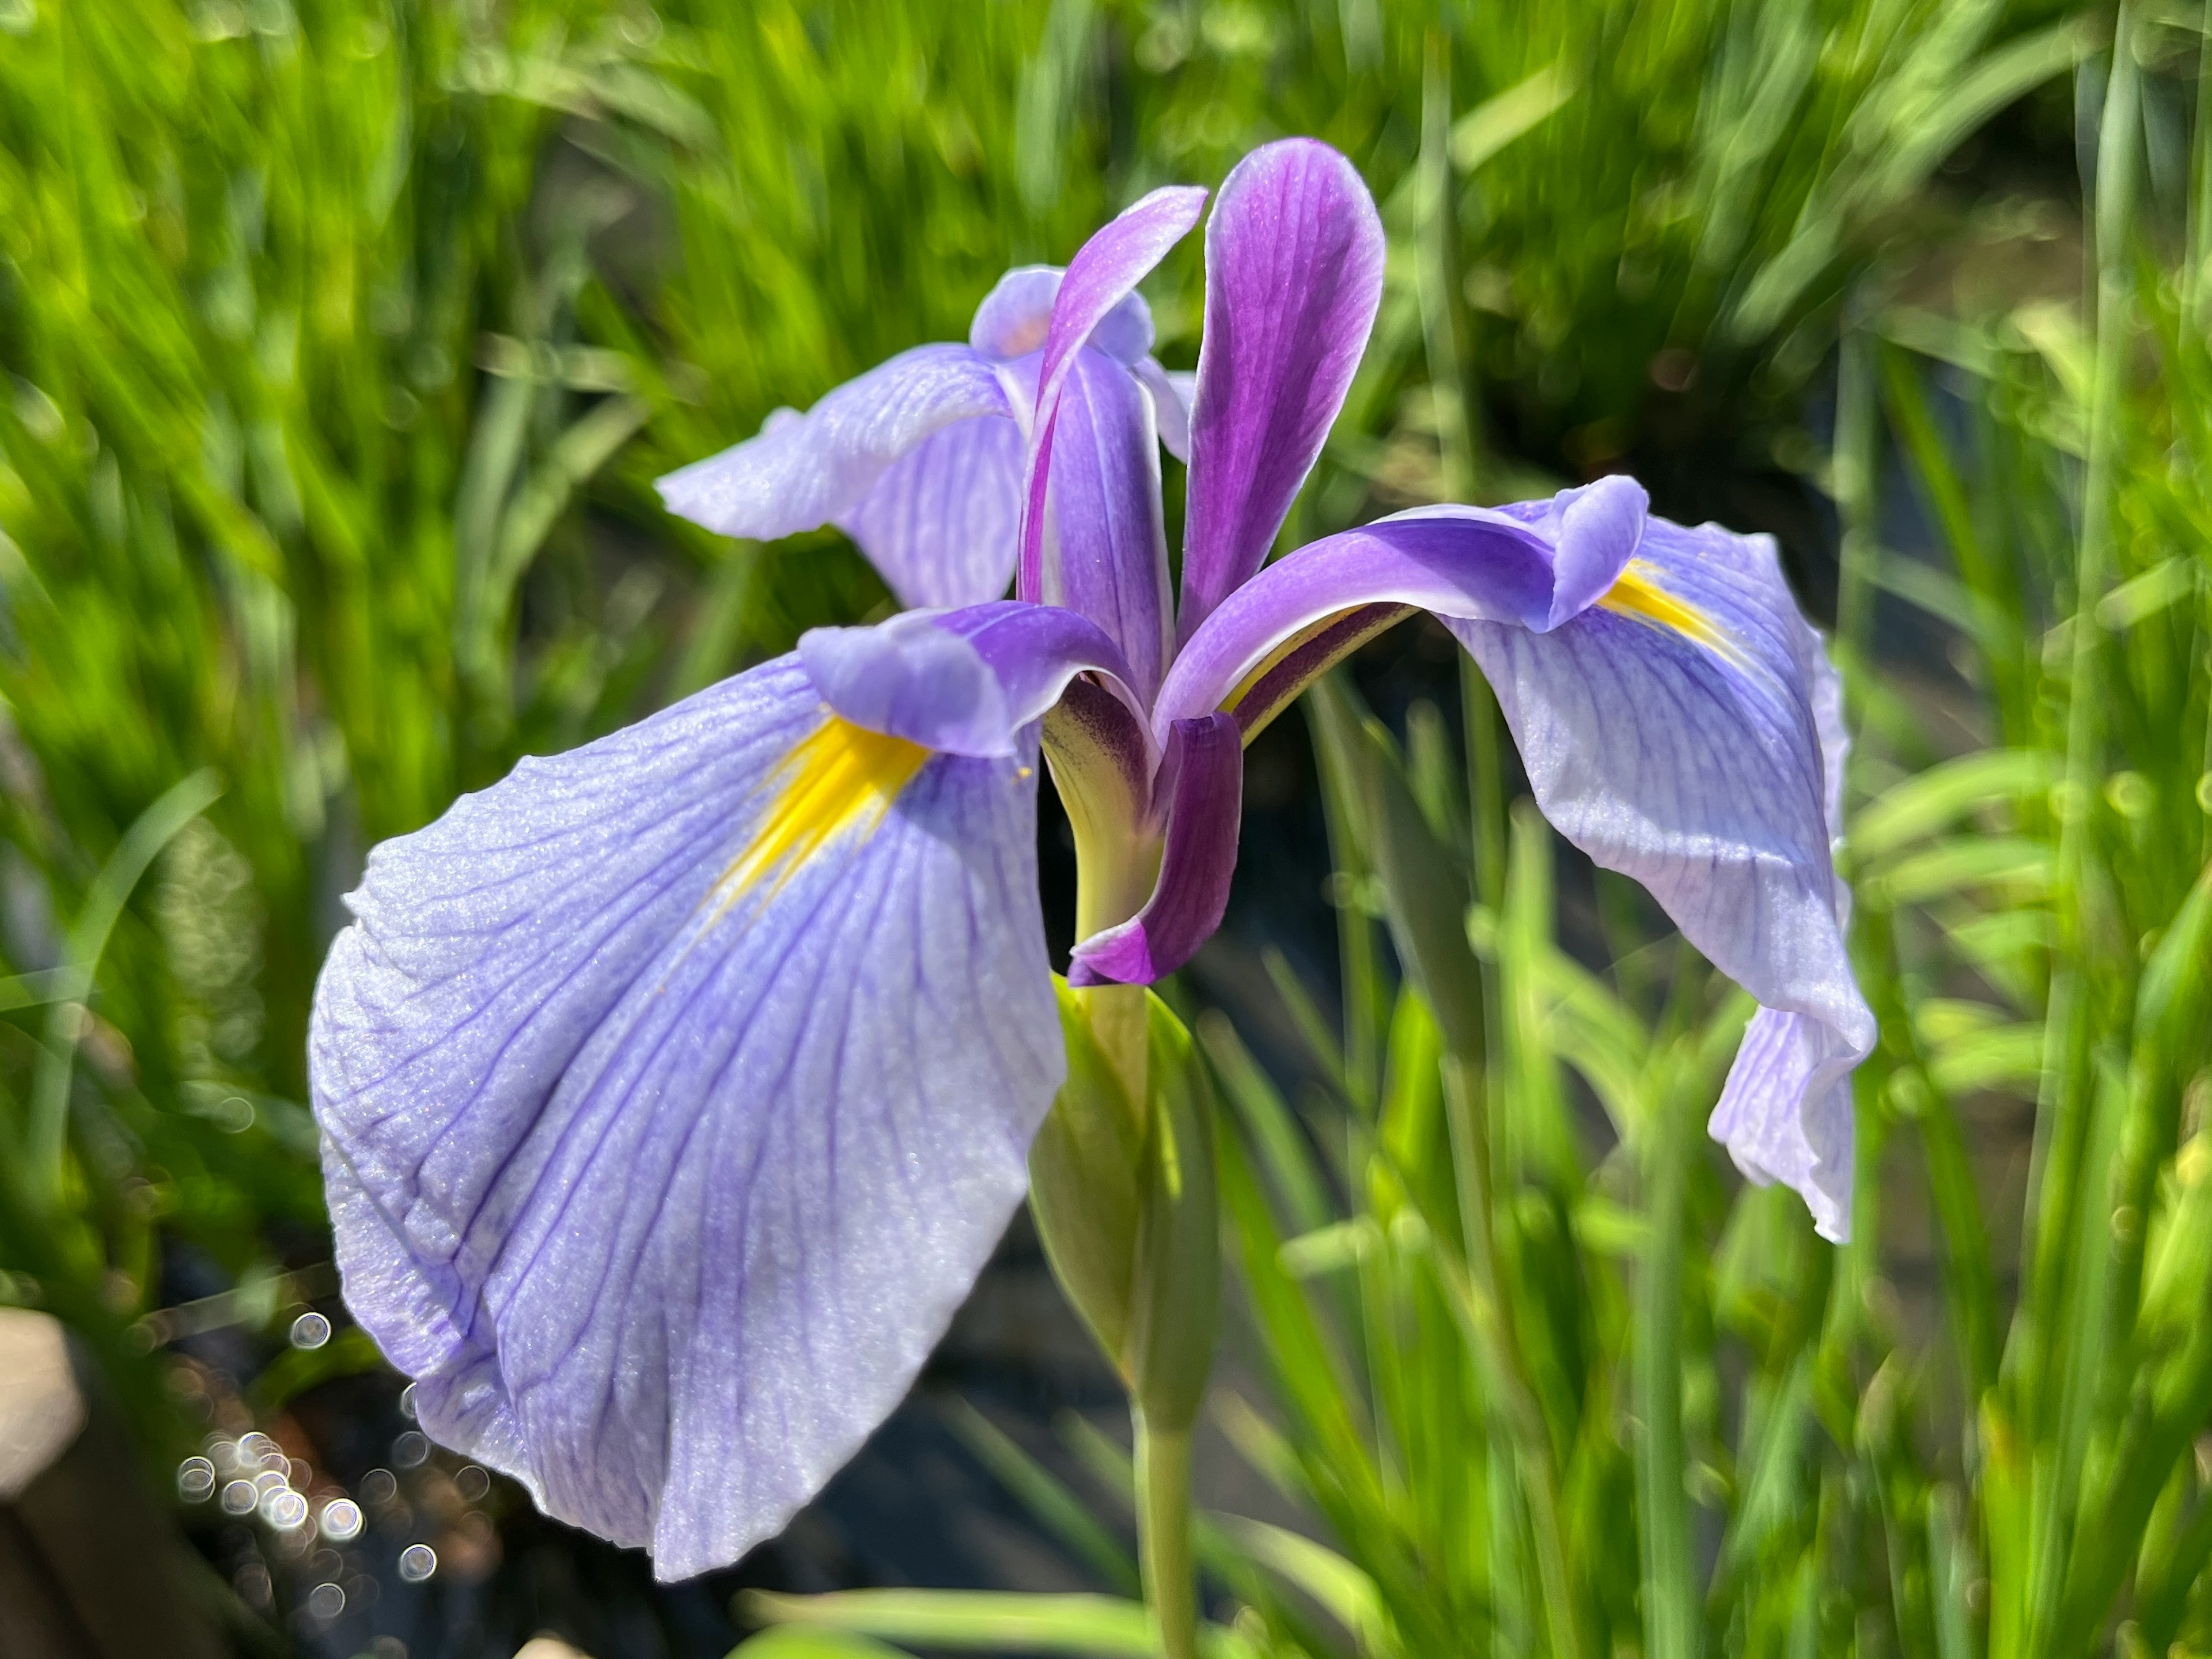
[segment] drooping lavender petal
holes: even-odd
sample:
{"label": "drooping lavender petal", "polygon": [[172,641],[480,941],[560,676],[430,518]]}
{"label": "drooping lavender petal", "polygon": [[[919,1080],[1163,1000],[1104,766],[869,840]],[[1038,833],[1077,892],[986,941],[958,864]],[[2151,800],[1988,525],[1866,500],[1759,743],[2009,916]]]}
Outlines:
{"label": "drooping lavender petal", "polygon": [[[1781,1181],[1803,1194],[1821,1235],[1839,1243],[1849,1240],[1855,1123],[1849,1076],[1863,1054],[1841,1032],[1808,1015],[1761,1006],[1750,1024],[1708,1126],[1744,1172],[1760,1182]],[[1815,632],[1799,617],[1793,634],[1794,655],[1811,690],[1810,702],[1821,753],[1826,817],[1832,851],[1841,844],[1843,788],[1850,741],[1844,718],[1841,681]],[[1839,879],[1834,884],[1838,930],[1847,930],[1851,906],[1849,885]]]}
{"label": "drooping lavender petal", "polygon": [[1174,720],[1233,704],[1243,683],[1350,612],[1379,605],[1420,608],[1443,617],[1492,621],[1541,631],[1551,628],[1562,603],[1558,570],[1574,571],[1578,588],[1587,593],[1592,568],[1620,571],[1635,552],[1644,520],[1644,493],[1628,478],[1607,478],[1578,493],[1571,508],[1540,523],[1528,513],[1458,507],[1416,509],[1307,545],[1272,565],[1231,593],[1190,638],[1176,658],[1154,708],[1156,735]]}
{"label": "drooping lavender petal", "polygon": [[1169,803],[1165,840],[1159,874],[1152,897],[1136,916],[1077,944],[1066,978],[1073,987],[1109,983],[1150,984],[1183,964],[1218,928],[1224,912],[1236,861],[1241,814],[1243,737],[1233,717],[1218,714],[1175,722],[1158,788]]}
{"label": "drooping lavender petal", "polygon": [[[915,347],[825,395],[803,416],[779,410],[755,438],[664,477],[657,484],[669,509],[722,534],[772,539],[848,519],[891,561],[882,571],[896,592],[972,602],[997,598],[1006,585],[1003,544],[979,554],[969,540],[978,524],[1008,512],[1006,499],[978,506],[954,486],[968,481],[987,488],[999,440],[988,433],[939,450],[927,465],[900,471],[898,463],[957,423],[993,423],[1014,413],[993,361],[965,346],[938,344]],[[934,526],[914,511],[933,501],[948,507],[953,516]],[[870,496],[893,472],[891,498],[873,513]]]}
{"label": "drooping lavender petal", "polygon": [[1027,1146],[1065,1071],[1035,886],[1033,775],[1023,761],[929,757],[824,718],[817,690],[787,657],[575,753],[531,763],[421,832],[378,848],[318,988],[310,1058],[344,1288],[355,1316],[416,1383],[420,1419],[434,1438],[520,1480],[550,1513],[653,1553],[657,1574],[674,1579],[730,1562],[784,1523],[896,1403],[988,1255],[1025,1187]]}
{"label": "drooping lavender petal", "polygon": [[1074,675],[1092,671],[1103,676],[1133,711],[1142,707],[1129,687],[1128,670],[1118,647],[1091,621],[1061,608],[1002,601],[949,612],[908,611],[874,626],[814,629],[801,637],[798,654],[824,702],[853,724],[937,751],[976,757],[1003,757],[1027,748],[1024,730],[1051,708]]}
{"label": "drooping lavender petal", "polygon": [[1150,400],[1126,368],[1093,350],[1076,354],[1060,399],[1048,490],[1050,550],[1042,570],[1042,599],[1089,617],[1121,647],[1139,696],[1149,702],[1164,674],[1171,645],[1170,597],[1158,449]]}
{"label": "drooping lavender petal", "polygon": [[1555,826],[1599,864],[1632,876],[1651,890],[1692,943],[1769,1009],[1747,1038],[1712,1127],[1755,1178],[1786,1180],[1803,1195],[1825,1233],[1840,1237],[1847,1229],[1850,1183],[1847,1073],[1871,1048],[1875,1024],[1854,981],[1840,927],[1842,892],[1833,868],[1828,794],[1834,766],[1821,738],[1814,640],[1789,593],[1769,540],[1648,520],[1636,558],[1600,602],[1544,634],[1491,620],[1448,623],[1475,654],[1498,695],[1540,806]]}
{"label": "drooping lavender petal", "polygon": [[1151,192],[1094,234],[1071,260],[1054,300],[1042,360],[1024,481],[1023,534],[1017,591],[1023,598],[1036,599],[1041,592],[1042,523],[1049,459],[1060,394],[1075,354],[1168,252],[1196,222],[1207,193],[1200,187],[1165,186]]}
{"label": "drooping lavender petal", "polygon": [[927,437],[884,470],[857,507],[836,521],[860,546],[902,607],[951,606],[980,602],[1003,595],[1012,582],[1017,553],[1024,443],[1016,421],[983,417],[960,421]]}
{"label": "drooping lavender petal", "polygon": [[[980,305],[971,324],[970,343],[976,350],[1005,361],[1042,351],[1064,272],[1059,266],[1031,265],[1009,270]],[[1151,349],[1155,333],[1150,309],[1140,295],[1130,291],[1106,312],[1092,329],[1088,344],[1127,367],[1136,367]]]}
{"label": "drooping lavender petal", "polygon": [[1179,632],[1185,640],[1231,592],[1258,572],[1298,489],[1318,455],[1364,351],[1381,296],[1384,242],[1379,218],[1360,177],[1342,155],[1316,140],[1290,138],[1246,155],[1224,181],[1206,229],[1206,301],[1191,428],[1189,490]]}

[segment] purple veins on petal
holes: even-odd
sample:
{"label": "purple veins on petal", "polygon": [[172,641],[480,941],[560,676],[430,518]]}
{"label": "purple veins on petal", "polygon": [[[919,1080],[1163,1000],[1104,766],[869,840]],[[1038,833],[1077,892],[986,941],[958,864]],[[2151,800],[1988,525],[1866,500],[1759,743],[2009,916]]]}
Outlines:
{"label": "purple veins on petal", "polygon": [[1381,297],[1384,246],[1380,219],[1358,173],[1340,154],[1311,139],[1289,139],[1263,147],[1243,159],[1224,182],[1206,228],[1206,301],[1191,421],[1189,498],[1180,630],[1184,639],[1232,592],[1258,571],[1336,416],[1364,350]]}
{"label": "purple veins on petal", "polygon": [[378,848],[318,988],[310,1062],[346,1296],[356,1316],[416,1385],[422,1425],[444,1443],[515,1475],[550,1513],[652,1552],[665,1579],[726,1564],[784,1523],[895,1403],[980,1267],[1025,1185],[1025,1148],[1064,1073],[1034,874],[1034,756],[916,757],[900,740],[838,728],[797,662],[781,659],[580,751],[524,766],[423,831]]}
{"label": "purple veins on petal", "polygon": [[836,520],[859,546],[904,607],[950,606],[979,602],[1005,594],[1012,580],[1016,556],[1024,445],[1016,421],[995,416],[961,420],[926,438],[887,467],[856,507]]}
{"label": "purple veins on petal", "polygon": [[[720,533],[767,540],[836,522],[851,529],[900,597],[969,603],[999,597],[1012,564],[1010,541],[976,546],[972,536],[1010,535],[1020,498],[1007,490],[1006,441],[1019,436],[1000,372],[990,359],[963,345],[933,344],[915,347],[826,394],[805,414],[779,410],[754,438],[664,477],[657,484],[669,510]],[[941,520],[928,516],[933,506],[950,514]],[[963,428],[1000,427],[998,433]]]}
{"label": "purple veins on petal", "polygon": [[1875,1024],[1855,983],[1841,932],[1846,894],[1833,869],[1831,795],[1837,743],[1825,740],[1819,646],[1784,586],[1770,541],[1650,520],[1644,528],[1626,599],[1611,594],[1547,634],[1491,621],[1449,622],[1491,679],[1546,817],[1597,863],[1636,878],[1653,893],[1692,944],[1773,1013],[1747,1042],[1712,1126],[1750,1175],[1796,1186],[1832,1237],[1847,1228],[1848,1142],[1832,1127],[1844,1076],[1871,1048]]}

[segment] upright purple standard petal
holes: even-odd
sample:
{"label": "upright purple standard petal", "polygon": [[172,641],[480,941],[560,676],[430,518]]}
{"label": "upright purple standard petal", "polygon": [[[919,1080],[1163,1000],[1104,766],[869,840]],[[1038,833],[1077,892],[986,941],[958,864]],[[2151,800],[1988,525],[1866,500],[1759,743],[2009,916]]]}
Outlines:
{"label": "upright purple standard petal", "polygon": [[1785,1180],[1802,1194],[1824,1236],[1848,1235],[1850,1146],[1847,1073],[1871,1048],[1875,1023],[1855,984],[1840,927],[1842,895],[1832,860],[1831,749],[1820,733],[1818,645],[1791,600],[1769,540],[1647,520],[1637,556],[1596,604],[1545,634],[1492,621],[1449,623],[1480,660],[1513,731],[1539,803],[1553,824],[1599,864],[1635,877],[1654,893],[1693,945],[1765,1005],[1746,1041],[1713,1127],[1754,1178]]}
{"label": "upright purple standard petal", "polygon": [[1026,1147],[1064,1073],[1033,871],[1034,771],[1024,761],[935,757],[836,721],[795,660],[781,659],[578,752],[532,763],[418,834],[378,848],[318,988],[310,1061],[345,1292],[355,1315],[416,1385],[421,1421],[435,1439],[520,1480],[550,1513],[653,1553],[659,1576],[675,1579],[729,1562],[784,1523],[895,1404],[986,1258],[1024,1188]]}
{"label": "upright purple standard petal", "polygon": [[1094,350],[1078,352],[1060,398],[1048,492],[1051,550],[1042,570],[1042,599],[1091,618],[1121,647],[1139,695],[1148,701],[1158,689],[1171,646],[1170,596],[1158,448],[1151,401],[1127,369]]}
{"label": "upright purple standard petal", "polygon": [[1174,723],[1162,776],[1155,787],[1167,804],[1166,838],[1158,880],[1149,902],[1131,920],[1077,943],[1067,976],[1070,985],[1150,984],[1183,964],[1220,926],[1235,866],[1241,815],[1242,736],[1234,717],[1218,714]]}
{"label": "upright purple standard petal", "polygon": [[1358,364],[1381,298],[1384,244],[1380,221],[1364,184],[1344,156],[1314,140],[1291,138],[1248,155],[1225,179],[1206,230],[1206,301],[1190,436],[1190,473],[1180,631],[1185,640],[1231,592],[1256,573],[1328,433]]}
{"label": "upright purple standard petal", "polygon": [[1207,193],[1200,187],[1166,186],[1152,191],[1093,235],[1071,260],[1056,295],[1043,351],[1031,430],[1024,495],[1024,521],[1017,589],[1021,597],[1034,599],[1041,594],[1043,513],[1051,449],[1060,393],[1076,353],[1134,290],[1137,284],[1196,222]]}
{"label": "upright purple standard petal", "polygon": [[1007,444],[1019,440],[1005,387],[993,361],[966,346],[939,344],[916,347],[828,393],[804,416],[780,410],[755,438],[662,477],[658,486],[669,509],[722,534],[771,539],[835,522],[849,527],[905,602],[972,603],[1000,597],[1010,572],[1018,494],[1008,495]]}

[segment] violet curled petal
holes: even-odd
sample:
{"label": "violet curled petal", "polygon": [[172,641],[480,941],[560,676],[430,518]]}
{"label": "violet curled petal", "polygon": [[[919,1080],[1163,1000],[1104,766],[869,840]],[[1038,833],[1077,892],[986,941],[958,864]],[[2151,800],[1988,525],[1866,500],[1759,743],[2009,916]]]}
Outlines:
{"label": "violet curled petal", "polygon": [[1553,598],[1552,547],[1540,532],[1497,511],[1455,507],[1395,518],[1316,542],[1289,554],[1231,592],[1177,653],[1153,710],[1155,736],[1163,739],[1172,721],[1221,708],[1247,677],[1297,643],[1302,634],[1351,610],[1376,605],[1409,605],[1448,617],[1476,617],[1526,626],[1547,621]]}
{"label": "violet curled petal", "polygon": [[1343,402],[1365,346],[1381,297],[1385,242],[1373,201],[1346,158],[1316,140],[1291,139],[1264,146],[1239,162],[1223,185],[1206,228],[1206,301],[1190,435],[1190,477],[1179,634],[1183,639],[1260,568]]}
{"label": "violet curled petal", "polygon": [[1056,295],[1045,343],[1030,433],[1024,491],[1024,523],[1017,590],[1021,597],[1033,599],[1041,592],[1042,520],[1051,445],[1060,392],[1076,352],[1168,252],[1196,222],[1207,193],[1200,186],[1164,186],[1149,193],[1094,234],[1071,260]]}
{"label": "violet curled petal", "polygon": [[909,611],[874,626],[815,629],[802,636],[796,653],[823,701],[841,717],[866,730],[899,738],[932,750],[980,757],[1006,757],[1016,753],[1020,722],[1012,719],[999,679],[969,641],[936,625],[937,613]]}
{"label": "violet curled petal", "polygon": [[1712,1126],[1754,1179],[1783,1179],[1802,1194],[1823,1233],[1839,1238],[1848,1231],[1849,1138],[1835,1123],[1844,1078],[1874,1042],[1875,1024],[1854,981],[1841,930],[1844,897],[1832,863],[1828,784],[1834,768],[1820,729],[1814,641],[1783,580],[1770,541],[1648,520],[1634,565],[1604,600],[1545,635],[1493,621],[1448,623],[1474,654],[1498,695],[1540,806],[1558,830],[1598,863],[1642,881],[1699,950],[1777,1016],[1754,1024]]}
{"label": "violet curled petal", "polygon": [[720,533],[768,540],[828,524],[859,508],[883,474],[913,447],[957,421],[1012,416],[1003,386],[990,361],[964,345],[933,344],[916,347],[830,392],[802,416],[780,411],[755,438],[665,476],[656,483],[669,510]]}
{"label": "violet curled petal", "polygon": [[1126,368],[1094,350],[1077,353],[1060,398],[1048,494],[1052,554],[1042,571],[1042,599],[1093,619],[1121,647],[1139,696],[1149,702],[1165,671],[1172,629],[1167,545],[1163,517],[1158,453],[1150,399]]}
{"label": "violet curled petal", "polygon": [[[989,1254],[1026,1186],[1026,1149],[1066,1071],[1036,890],[1033,766],[941,757],[901,768],[852,764],[803,671],[786,657],[577,752],[532,762],[418,833],[378,848],[318,987],[309,1054],[345,1294],[355,1316],[416,1384],[419,1418],[434,1439],[517,1478],[549,1513],[653,1553],[664,1580],[726,1565],[784,1524],[896,1404]],[[826,790],[875,788],[836,823],[820,818]]]}
{"label": "violet curled petal", "polygon": [[1142,707],[1128,687],[1128,672],[1119,648],[1091,621],[1061,608],[999,601],[953,611],[904,613],[875,626],[814,629],[800,638],[798,654],[826,704],[852,724],[936,751],[982,758],[1007,757],[1027,748],[1024,729],[1054,706],[1073,677],[1096,672],[1134,714]]}
{"label": "violet curled petal", "polygon": [[1018,551],[1018,516],[1024,443],[1015,420],[997,417],[962,420],[926,438],[885,469],[855,508],[836,520],[860,547],[902,607],[909,608],[965,605],[999,598],[1011,585]]}
{"label": "violet curled petal", "polygon": [[1004,601],[940,614],[936,625],[960,636],[973,647],[999,681],[1006,700],[1009,719],[1018,727],[1051,710],[1074,675],[1087,672],[1098,675],[1108,692],[1142,722],[1144,708],[1133,688],[1133,677],[1118,647],[1091,621],[1064,608]]}
{"label": "violet curled petal", "polygon": [[1137,916],[1076,945],[1066,981],[1078,987],[1111,983],[1150,984],[1185,963],[1221,925],[1235,866],[1241,813],[1242,735],[1234,717],[1218,714],[1176,722],[1170,734],[1170,802],[1161,868],[1152,896]]}

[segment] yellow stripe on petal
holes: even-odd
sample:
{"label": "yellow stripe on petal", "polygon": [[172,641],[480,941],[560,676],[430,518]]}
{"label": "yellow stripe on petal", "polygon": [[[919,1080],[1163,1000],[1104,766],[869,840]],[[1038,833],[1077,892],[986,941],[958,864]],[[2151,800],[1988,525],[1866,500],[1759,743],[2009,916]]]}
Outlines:
{"label": "yellow stripe on petal", "polygon": [[1640,557],[1629,561],[1611,588],[1597,602],[1602,609],[1670,631],[1732,660],[1742,660],[1742,653],[1728,633],[1703,610],[1657,584],[1656,567]]}
{"label": "yellow stripe on petal", "polygon": [[869,731],[830,713],[821,726],[795,745],[769,784],[773,793],[750,843],[719,883],[720,915],[772,873],[778,887],[827,844],[847,833],[872,834],[903,789],[929,757],[931,750],[905,739]]}

